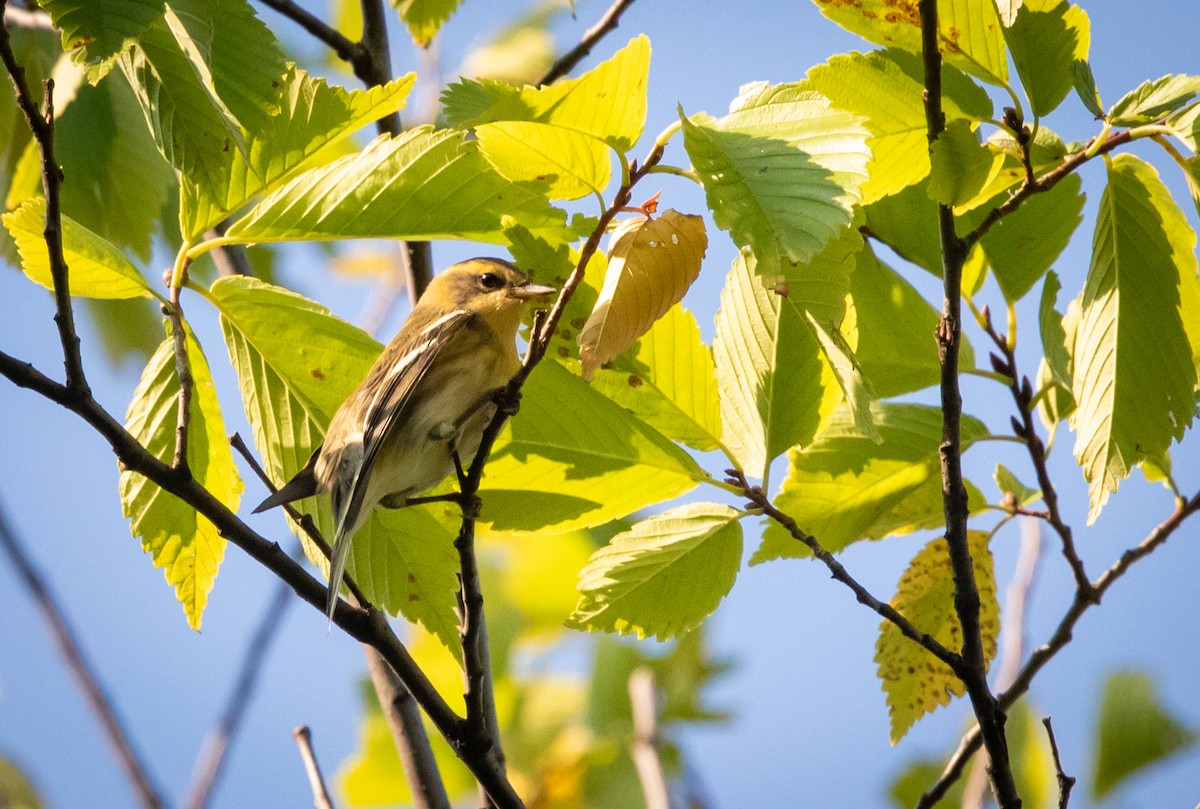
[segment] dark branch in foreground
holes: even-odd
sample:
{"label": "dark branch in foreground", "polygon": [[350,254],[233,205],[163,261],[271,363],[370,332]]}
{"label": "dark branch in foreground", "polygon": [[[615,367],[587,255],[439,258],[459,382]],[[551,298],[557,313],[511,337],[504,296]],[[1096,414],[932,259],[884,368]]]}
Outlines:
{"label": "dark branch in foreground", "polygon": [[0,508],[0,545],[8,555],[20,579],[26,586],[42,614],[69,670],[76,680],[92,710],[98,718],[111,747],[130,781],[141,804],[148,809],[164,809],[167,805],[160,791],[152,782],[147,768],[135,750],[131,739],[116,712],[114,703],[86,658],[66,617],[49,587],[22,546],[4,511]]}
{"label": "dark branch in foreground", "polygon": [[[1048,641],[1033,652],[1013,681],[996,699],[1001,710],[1006,710],[1027,692],[1033,680],[1043,667],[1071,641],[1076,624],[1088,609],[1097,604],[1110,587],[1127,572],[1134,563],[1147,556],[1169,539],[1176,529],[1190,516],[1200,510],[1200,491],[1190,499],[1179,504],[1171,516],[1157,526],[1137,545],[1126,550],[1092,585],[1094,596],[1089,598],[1077,591],[1073,601]],[[963,736],[939,778],[921,797],[915,809],[931,809],[960,776],[966,763],[981,745],[980,727],[976,726]]]}
{"label": "dark branch in foreground", "polygon": [[[969,247],[956,235],[953,208],[939,202],[937,210],[943,281],[943,308],[936,335],[941,369],[940,397],[943,420],[942,439],[939,450],[947,544],[954,583],[954,606],[962,631],[961,655],[965,664],[958,674],[967,692],[980,727],[990,760],[988,771],[999,809],[1020,809],[1021,805],[1011,768],[1004,729],[1005,717],[989,687],[980,620],[980,598],[968,541],[967,524],[969,509],[961,462],[961,426],[962,402],[959,381],[961,324],[962,271]],[[942,56],[940,50],[937,0],[919,0],[924,78],[924,101],[928,141],[931,148],[945,129],[945,117],[942,107]]]}
{"label": "dark branch in foreground", "polygon": [[758,510],[788,531],[791,536],[806,546],[830,571],[834,579],[846,585],[855,595],[857,600],[897,627],[903,635],[931,653],[957,674],[963,670],[965,664],[962,657],[948,649],[934,638],[920,630],[889,604],[880,601],[846,571],[845,567],[811,535],[801,529],[791,516],[779,510],[760,487],[750,485],[743,472],[729,468],[727,482],[738,487],[754,509]]}
{"label": "dark branch in foreground", "polygon": [[634,0],[615,0],[599,21],[586,31],[577,45],[557,60],[539,81],[538,86],[550,84],[568,74],[580,62],[587,57],[598,42],[608,33],[617,28],[622,14],[633,4]]}

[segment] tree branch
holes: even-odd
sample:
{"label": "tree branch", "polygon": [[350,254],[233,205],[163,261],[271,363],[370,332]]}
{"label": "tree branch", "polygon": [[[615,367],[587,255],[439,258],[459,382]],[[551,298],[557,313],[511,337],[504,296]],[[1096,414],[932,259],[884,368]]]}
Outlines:
{"label": "tree branch", "polygon": [[[1056,629],[1047,642],[1033,652],[1013,681],[997,698],[997,704],[1005,711],[1027,692],[1033,680],[1043,667],[1071,641],[1076,624],[1088,609],[1097,604],[1110,587],[1118,580],[1139,560],[1147,556],[1166,541],[1188,517],[1200,510],[1200,491],[1190,499],[1179,504],[1171,516],[1157,526],[1137,545],[1126,550],[1092,585],[1093,597],[1089,598],[1077,590],[1075,597]],[[965,734],[936,782],[921,797],[915,809],[931,809],[961,775],[964,765],[982,744],[978,725]]]}
{"label": "tree branch", "polygon": [[[0,351],[0,374],[79,415],[109,443],[121,464],[130,471],[141,474],[197,510],[212,522],[219,533],[286,582],[297,595],[323,615],[329,589],[274,543],[257,534],[196,480],[183,476],[153,456],[94,400],[77,398],[65,386],[46,377],[30,365]],[[502,772],[498,771],[471,746],[464,721],[449,707],[390,627],[384,614],[368,606],[357,607],[341,602],[334,613],[333,622],[351,637],[378,650],[471,772],[483,784],[501,807],[519,807],[520,800]]]}
{"label": "tree branch", "polygon": [[298,747],[313,796],[315,809],[334,809],[334,804],[326,786],[324,778],[316,759],[311,740],[311,731],[307,726],[301,725],[294,729],[292,735]]}
{"label": "tree branch", "polygon": [[18,7],[5,6],[3,10],[3,23],[4,27],[20,28],[28,30],[55,31],[50,15],[43,11],[39,10],[22,9]]}
{"label": "tree branch", "polygon": [[668,787],[659,751],[658,710],[653,671],[641,666],[630,674],[628,686],[634,729],[634,739],[631,746],[631,754],[641,785],[647,809],[671,809]]}
{"label": "tree branch", "polygon": [[833,578],[850,588],[857,600],[897,627],[903,635],[927,650],[950,668],[960,679],[965,670],[965,662],[962,657],[939,643],[936,639],[920,630],[889,604],[880,601],[846,571],[845,567],[811,535],[801,529],[793,518],[777,508],[760,487],[750,485],[743,472],[730,468],[726,473],[729,477],[727,482],[740,488],[752,507],[759,510],[789,532],[793,538],[804,544],[830,571]]}
{"label": "tree branch", "polygon": [[1071,791],[1076,782],[1076,778],[1066,775],[1063,769],[1057,744],[1053,731],[1050,717],[1046,716],[1041,720],[1045,727],[1051,748],[1059,790],[1058,809],[1067,809]]}
{"label": "tree branch", "polygon": [[1078,590],[1089,597],[1093,596],[1092,587],[1082,560],[1076,551],[1070,526],[1065,523],[1060,512],[1057,494],[1048,472],[1046,447],[1035,426],[1033,416],[1033,391],[1029,379],[1018,374],[1015,351],[1005,336],[998,333],[994,327],[989,312],[985,312],[985,330],[1001,354],[991,354],[992,368],[1009,379],[1009,387],[1019,415],[1012,425],[1016,436],[1024,440],[1046,507],[1046,520],[1059,536],[1063,555],[1071,568]]}
{"label": "tree branch", "polygon": [[633,4],[634,0],[615,0],[598,22],[588,29],[575,47],[554,62],[547,72],[538,82],[538,86],[548,85],[565,76],[580,62],[587,57],[598,42],[608,33],[617,28],[622,14]]}
{"label": "tree branch", "polygon": [[216,726],[209,732],[198,760],[192,784],[183,806],[187,809],[206,809],[210,804],[233,742],[242,725],[242,721],[258,683],[258,679],[291,600],[292,590],[282,581],[276,584],[276,589],[245,649],[238,675],[231,690],[228,702]]}
{"label": "tree branch", "polygon": [[141,803],[147,809],[163,809],[168,805],[151,779],[147,768],[135,750],[131,739],[117,713],[113,701],[85,656],[67,619],[56,598],[22,546],[4,510],[0,507],[0,543],[38,607],[71,673],[80,687],[89,705],[98,718],[107,739]]}
{"label": "tree branch", "polygon": [[[63,251],[60,201],[61,169],[54,158],[54,134],[53,79],[44,81],[45,114],[40,113],[26,81],[23,68],[16,62],[7,28],[0,25],[0,56],[13,84],[17,102],[38,145],[46,210],[44,234],[53,286],[56,312],[55,317],[63,352],[67,388],[74,397],[82,398],[91,396],[84,372],[70,295],[69,272]],[[0,0],[0,9],[7,11],[6,0]]]}
{"label": "tree branch", "polygon": [[[966,663],[960,675],[980,725],[990,760],[989,773],[1000,809],[1020,809],[1021,803],[1013,778],[1004,731],[1004,716],[988,686],[980,620],[980,599],[967,535],[968,500],[961,467],[961,394],[959,388],[959,352],[961,336],[961,281],[967,246],[956,234],[952,207],[938,203],[938,224],[943,266],[943,308],[937,331],[941,376],[940,392],[943,417],[942,441],[939,447],[947,544],[953,574],[955,608],[962,630],[962,657]],[[942,106],[942,58],[939,50],[937,0],[919,0],[924,70],[924,98],[928,141],[931,147],[946,127]]]}
{"label": "tree branch", "polygon": [[357,74],[357,63],[364,59],[365,49],[362,44],[353,41],[291,0],[260,0],[263,4],[295,22],[310,34],[333,50],[338,57],[354,66]]}

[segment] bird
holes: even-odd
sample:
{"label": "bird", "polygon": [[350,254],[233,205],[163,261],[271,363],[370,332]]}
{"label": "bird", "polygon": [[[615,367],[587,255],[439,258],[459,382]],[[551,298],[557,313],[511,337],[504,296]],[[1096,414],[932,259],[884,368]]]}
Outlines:
{"label": "bird", "polygon": [[496,412],[495,393],[509,382],[520,366],[515,341],[524,304],[556,292],[553,287],[536,284],[514,264],[498,258],[479,257],[457,263],[433,278],[399,331],[332,418],[322,443],[296,475],[254,509],[256,513],[323,492],[330,495],[336,525],[330,560],[327,618],[332,622],[353,536],[377,507],[397,508],[443,481],[458,464],[468,468],[479,447],[484,429]]}

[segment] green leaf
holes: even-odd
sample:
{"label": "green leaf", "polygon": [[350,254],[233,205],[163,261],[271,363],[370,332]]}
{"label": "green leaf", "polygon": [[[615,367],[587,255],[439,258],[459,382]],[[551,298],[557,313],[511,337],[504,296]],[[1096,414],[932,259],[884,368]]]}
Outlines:
{"label": "green leaf", "polygon": [[[945,766],[943,761],[934,759],[923,759],[909,765],[899,776],[892,781],[888,791],[894,809],[910,809],[917,804],[926,790],[940,778]],[[966,781],[960,777],[950,786],[945,795],[933,805],[932,809],[958,809],[961,805]]]}
{"label": "green leaf", "polygon": [[556,361],[543,362],[524,386],[521,410],[503,432],[490,459],[481,495],[484,505],[480,520],[496,531],[534,532],[545,531],[559,532],[604,524],[642,508],[684,494],[709,477],[686,452],[590,387]]}
{"label": "green leaf", "polygon": [[443,96],[444,113],[450,124],[459,127],[473,127],[501,121],[521,121],[545,124],[583,134],[599,140],[622,154],[630,150],[640,138],[646,119],[646,98],[650,53],[650,40],[642,35],[633,39],[610,59],[577,78],[564,80],[546,87],[516,87],[499,82],[463,80],[448,87]]}
{"label": "green leaf", "polygon": [[527,14],[512,20],[466,54],[459,69],[460,75],[478,80],[490,79],[513,84],[535,84],[550,68],[558,54],[553,31],[562,16],[570,12],[568,5],[545,4],[535,7]]}
{"label": "green leaf", "polygon": [[427,47],[440,29],[456,10],[463,0],[391,0],[392,4],[407,27],[415,43],[422,47]]}
{"label": "green leaf", "polygon": [[164,10],[164,0],[47,0],[41,4],[50,15],[56,28],[62,31],[62,44],[64,51],[71,51],[75,63],[91,67],[91,81],[98,81],[108,70],[113,60],[124,48],[129,41],[135,39],[151,24],[162,17]]}
{"label": "green leaf", "polygon": [[[122,253],[106,241],[66,216],[62,216],[62,240],[64,257],[69,269],[70,292],[73,296],[118,299],[153,295],[144,278]],[[48,289],[53,289],[49,254],[43,233],[45,228],[45,201],[38,197],[27,201],[18,209],[0,216],[16,244],[22,260],[22,269],[30,279]]]}
{"label": "green leaf", "polygon": [[502,176],[514,182],[547,183],[546,194],[551,199],[576,199],[591,194],[601,194],[611,179],[611,152],[603,142],[583,133],[538,122],[504,121],[479,125],[476,130],[480,151]]}
{"label": "green leaf", "polygon": [[402,109],[415,81],[415,74],[408,74],[382,85],[363,90],[347,90],[341,87],[327,85],[324,79],[311,77],[304,71],[289,65],[286,73],[277,78],[279,111],[255,130],[242,130],[247,150],[232,155],[226,180],[216,185],[184,179],[181,207],[182,230],[190,238],[201,234],[265,190],[273,190],[298,172],[334,158],[333,148],[363,126]]}
{"label": "green leaf", "polygon": [[1200,76],[1177,74],[1148,80],[1116,102],[1108,113],[1108,121],[1115,126],[1135,126],[1151,123],[1183,108],[1200,93]]}
{"label": "green leaf", "polygon": [[599,369],[591,383],[596,389],[668,437],[702,451],[719,448],[722,432],[719,398],[712,351],[704,344],[694,316],[680,305],[675,305],[628,352],[614,360],[611,369]]}
{"label": "green leaf", "polygon": [[[111,73],[95,87],[82,83],[72,84],[64,74],[67,66],[61,61],[55,71],[55,158],[69,179],[61,188],[61,210],[77,222],[117,246],[128,248],[145,261],[150,259],[152,236],[164,224],[164,204],[177,183],[173,170],[157,152],[142,111],[126,79],[120,72]],[[40,156],[34,143],[27,145],[8,194],[7,203],[10,209],[29,197],[41,195]]]}
{"label": "green leaf", "polygon": [[1005,465],[998,463],[993,474],[997,486],[1002,495],[1011,496],[1016,505],[1024,506],[1035,501],[1041,497],[1041,491],[1024,485]]}
{"label": "green leaf", "polygon": [[[1001,23],[994,0],[938,0],[939,47],[949,63],[992,84],[1005,85],[1008,79],[1007,60]],[[825,16],[849,31],[877,44],[897,47],[916,53],[921,53],[920,19],[917,0],[857,0],[853,3],[845,3],[838,0],[814,0]]]}
{"label": "green leaf", "polygon": [[518,221],[533,234],[546,237],[552,243],[565,237],[565,213],[549,205],[544,196],[524,185],[503,180],[480,155],[476,143],[464,140],[462,132],[419,127],[394,138],[381,135],[361,152],[303,172],[266,197],[227,231],[227,237],[246,242],[263,242],[352,238],[393,238],[413,240],[464,239],[504,244],[503,216]]}
{"label": "green leaf", "polygon": [[809,324],[821,347],[822,352],[842,392],[848,411],[856,426],[864,435],[877,441],[881,439],[875,427],[871,406],[874,400],[874,395],[869,381],[865,379],[853,351],[845,338],[838,329],[831,324],[826,326],[818,322],[811,312],[805,312]]}
{"label": "green leaf", "polygon": [[[1051,271],[1047,274],[1039,309],[1039,323],[1045,361],[1053,380],[1068,391],[1072,386],[1071,354],[1062,317],[1055,308],[1058,293],[1061,289],[1061,283],[1056,273]],[[1072,333],[1070,344],[1073,348],[1074,337]]]}
{"label": "green leaf", "polygon": [[1058,806],[1058,787],[1053,756],[1046,729],[1038,717],[1047,715],[1025,698],[1008,709],[1005,728],[1013,763],[1014,777],[1024,805],[1030,809],[1053,809]]}
{"label": "green leaf", "polygon": [[969,201],[983,187],[989,176],[993,162],[991,155],[986,147],[980,143],[969,122],[962,118],[951,122],[929,148],[931,171],[928,193],[933,200],[946,205],[956,206]]}
{"label": "green leaf", "polygon": [[[212,523],[197,511],[136,472],[122,468],[119,484],[123,515],[131,520],[131,530],[174,588],[190,626],[199,631],[205,606],[224,555],[225,541]],[[187,336],[187,354],[193,381],[188,434],[187,461],[192,476],[230,510],[236,511],[243,487],[232,456],[211,375],[202,349],[189,332]],[[168,337],[159,347],[144,370],[125,417],[126,428],[155,458],[170,464],[175,450],[179,387],[172,337]]]}
{"label": "green leaf", "polygon": [[651,635],[662,641],[688,632],[711,614],[733,585],[742,558],[741,512],[723,505],[700,503],[678,507],[634,525],[631,530],[615,536],[609,545],[597,551],[580,574],[578,604],[567,625],[583,629],[637,634],[640,639]]}
{"label": "green leaf", "polygon": [[1075,90],[1085,107],[1096,119],[1103,119],[1105,115],[1103,104],[1100,97],[1089,61],[1081,59],[1075,61],[1073,73],[1073,81]]}
{"label": "green leaf", "polygon": [[1094,523],[1109,495],[1141,460],[1163,454],[1174,440],[1179,440],[1195,415],[1196,370],[1180,310],[1180,280],[1197,276],[1196,236],[1152,166],[1129,154],[1108,161],[1108,184],[1099,206],[1091,264],[1080,300],[1080,319],[1074,342],[1073,394],[1078,406],[1070,421],[1076,432],[1075,456],[1089,484],[1089,524]]}
{"label": "green leaf", "polygon": [[[887,398],[937,384],[940,379],[940,368],[934,334],[940,315],[906,280],[877,258],[868,246],[858,254],[855,269],[850,278],[850,294],[854,303],[857,336],[855,355],[859,366],[878,397]],[[960,364],[965,368],[974,366],[973,350],[964,335],[960,347]]]}
{"label": "green leaf", "polygon": [[717,315],[714,354],[725,442],[736,459],[749,474],[765,479],[770,462],[794,444],[808,444],[823,420],[839,401],[842,394],[822,355],[820,345],[795,301],[765,288],[755,271],[753,260],[742,257],[734,262],[721,295],[721,305]]}
{"label": "green leaf", "polygon": [[1090,21],[1084,10],[1063,0],[1053,0],[1038,8],[1026,6],[1020,10],[1011,26],[1004,29],[1004,36],[1034,115],[1040,117],[1047,115],[1061,103],[1073,86],[1075,62],[1087,60],[1090,44]]}
{"label": "green leaf", "polygon": [[1048,192],[1032,196],[1015,212],[996,223],[980,241],[999,286],[1008,301],[1015,302],[1024,296],[1050,267],[1066,247],[1081,222],[1085,196],[1081,190],[1082,181],[1076,173],[1064,178]]}
{"label": "green leaf", "polygon": [[[936,408],[919,405],[876,403],[873,409],[876,428],[882,443],[857,428],[846,408],[840,408],[810,446],[789,452],[789,471],[774,502],[780,510],[794,518],[801,529],[815,537],[825,549],[835,552],[860,539],[873,539],[942,525],[944,520],[937,446],[941,440],[941,411]],[[778,558],[799,558],[811,555],[807,548],[774,522],[765,529],[763,541],[750,562],[756,564]],[[987,433],[982,422],[965,415],[962,424],[962,440],[964,449]],[[983,500],[974,487],[968,487],[973,509]]]}
{"label": "green leaf", "polygon": [[43,804],[28,776],[15,763],[5,756],[0,756],[0,795],[4,796],[6,809],[42,809]]}
{"label": "green leaf", "polygon": [[[923,85],[923,66],[919,55],[895,48],[865,54],[853,53],[839,55],[809,70],[807,79],[810,87],[827,97],[836,107],[865,117],[871,136],[867,142],[872,154],[868,178],[862,189],[864,205],[896,192],[923,179],[930,169],[927,127],[921,96]],[[955,68],[946,65],[943,69],[943,107],[949,119],[987,120],[993,113],[992,104],[985,91]]]}
{"label": "green leaf", "polygon": [[773,86],[758,84],[745,88],[726,117],[715,120],[699,117],[689,120],[681,115],[685,147],[702,182],[716,225],[729,232],[735,243],[754,252],[759,272],[769,277],[781,273],[785,264],[811,259],[850,222],[853,206],[860,201],[859,189],[866,178],[870,153],[865,141],[869,134],[859,117],[833,108],[825,98],[796,84]]}
{"label": "green leaf", "polygon": [[[293,477],[319,445],[332,415],[365,375],[381,346],[359,329],[329,314],[328,310],[293,293],[251,278],[239,276],[217,280],[211,290],[232,364],[237,372],[247,417],[264,466],[272,480],[281,483]],[[423,507],[397,511],[377,510],[353,538],[348,573],[376,605],[421,623],[452,650],[458,645],[454,612],[457,562],[451,533]],[[326,497],[299,500],[297,509],[311,516],[324,537],[333,536],[333,515]],[[328,561],[298,526],[292,525],[310,558],[324,570]]]}
{"label": "green leaf", "polygon": [[1100,799],[1106,796],[1126,778],[1141,769],[1195,743],[1198,735],[1167,712],[1160,702],[1151,676],[1145,672],[1119,671],[1110,675],[1105,684],[1097,726],[1097,748],[1091,788],[1093,798]]}
{"label": "green leaf", "polygon": [[864,208],[867,227],[874,237],[893,250],[902,258],[917,265],[939,277],[941,276],[941,253],[937,225],[937,217],[935,204],[928,194],[924,184],[918,184],[878,200]]}
{"label": "green leaf", "polygon": [[[916,720],[965,693],[965,686],[947,665],[904,636],[894,624],[886,620],[881,622],[875,657],[891,720],[890,740],[893,745],[899,742]],[[958,649],[962,642],[961,624],[954,606],[955,588],[946,539],[940,536],[927,544],[913,559],[899,581],[896,594],[889,603],[919,630],[930,635],[948,649]],[[993,562],[987,532],[968,531],[968,540],[980,602],[980,620],[985,666],[995,657],[1000,621]]]}

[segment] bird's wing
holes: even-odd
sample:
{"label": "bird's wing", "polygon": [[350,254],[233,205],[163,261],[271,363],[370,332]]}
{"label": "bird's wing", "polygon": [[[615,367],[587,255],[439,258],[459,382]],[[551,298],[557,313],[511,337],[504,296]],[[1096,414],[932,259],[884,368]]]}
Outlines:
{"label": "bird's wing", "polygon": [[384,376],[376,394],[366,405],[361,422],[363,435],[363,450],[357,468],[351,469],[348,481],[333,488],[334,507],[336,516],[335,540],[331,555],[329,615],[331,619],[341,581],[348,557],[350,530],[358,521],[375,458],[393,430],[410,417],[413,394],[447,346],[467,323],[471,316],[468,311],[456,310],[438,318],[419,330],[410,342],[411,348],[395,363],[379,370]]}

